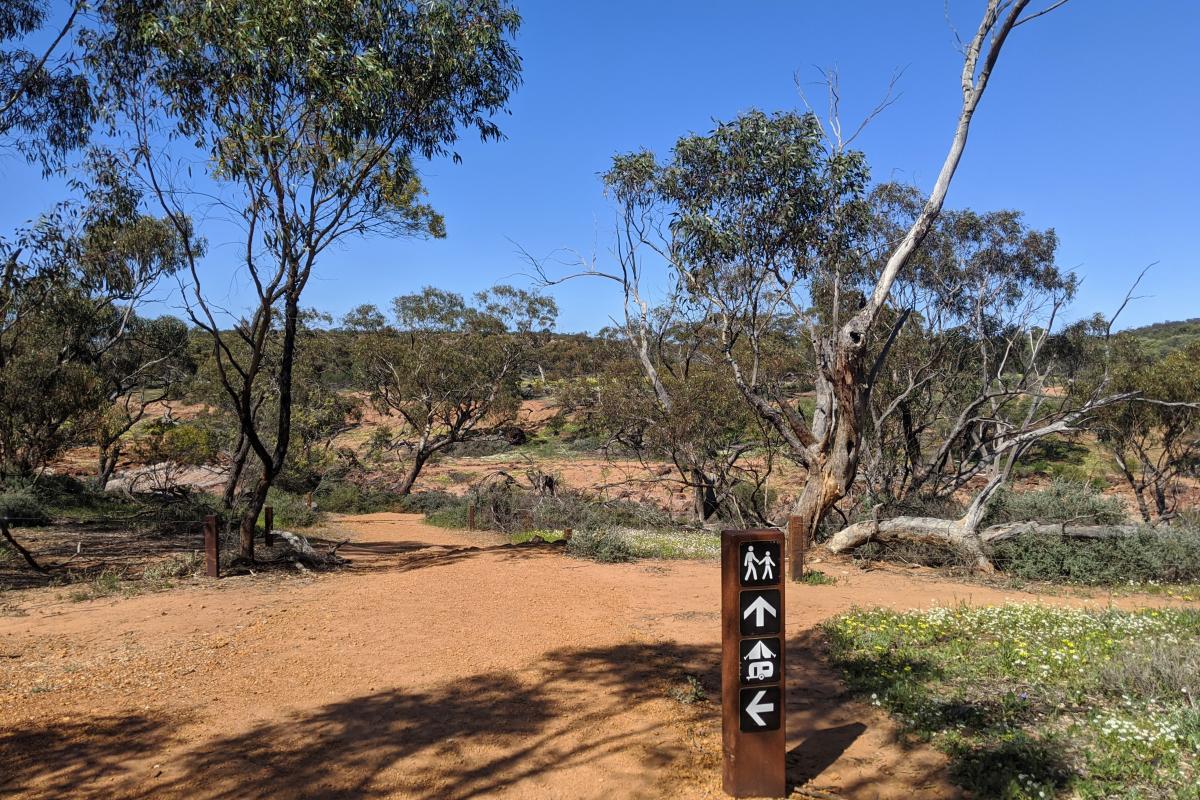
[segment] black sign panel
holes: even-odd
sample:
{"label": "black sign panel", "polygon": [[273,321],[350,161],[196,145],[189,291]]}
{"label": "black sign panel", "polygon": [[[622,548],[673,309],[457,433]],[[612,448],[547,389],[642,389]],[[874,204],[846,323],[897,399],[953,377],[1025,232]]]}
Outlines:
{"label": "black sign panel", "polygon": [[777,730],[780,726],[782,705],[780,686],[768,686],[766,687],[741,689],[739,694],[740,720],[740,731],[745,732],[761,732]]}
{"label": "black sign panel", "polygon": [[742,685],[776,683],[780,681],[780,670],[781,640],[778,636],[773,638],[746,639],[740,640],[740,673]]}
{"label": "black sign panel", "polygon": [[775,589],[740,591],[739,606],[740,633],[744,636],[753,636],[779,633],[781,629],[780,609],[781,605],[780,590]]}
{"label": "black sign panel", "polygon": [[774,585],[781,582],[780,567],[780,543],[772,541],[753,541],[741,543],[739,551],[739,573],[741,586],[757,586]]}

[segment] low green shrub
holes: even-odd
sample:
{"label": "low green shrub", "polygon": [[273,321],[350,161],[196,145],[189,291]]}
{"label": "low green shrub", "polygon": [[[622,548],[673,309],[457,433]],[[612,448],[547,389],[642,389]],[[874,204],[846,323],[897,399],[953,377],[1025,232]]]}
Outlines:
{"label": "low green shrub", "polygon": [[29,527],[43,525],[49,522],[49,516],[46,509],[41,501],[34,492],[24,488],[19,488],[0,493],[0,517],[11,520],[10,525],[14,527]]}
{"label": "low green shrub", "polygon": [[1012,522],[1034,521],[1046,523],[1105,524],[1121,524],[1127,520],[1126,510],[1120,499],[1103,495],[1090,483],[1056,479],[1046,489],[1021,492],[1005,487],[997,492],[989,507],[984,525]]}
{"label": "low green shrub", "polygon": [[1035,534],[1024,534],[996,544],[990,554],[997,567],[1009,573],[1028,580],[1061,581],[1089,585],[1118,585],[1153,581],[1179,583],[1200,581],[1200,530],[1168,528],[1162,529],[1144,528],[1134,535],[1095,540],[1083,540]]}
{"label": "low green shrub", "polygon": [[369,487],[364,487],[349,481],[332,481],[328,480],[323,481],[314,494],[314,501],[321,511],[335,513],[358,514],[374,513],[400,510],[403,498],[395,493]]}
{"label": "low green shrub", "polygon": [[418,492],[398,498],[395,510],[407,513],[415,513],[430,514],[435,512],[460,506],[467,507],[464,498],[439,490],[429,490],[431,491]]}
{"label": "low green shrub", "polygon": [[273,507],[273,522],[276,527],[289,528],[299,528],[310,527],[317,524],[320,520],[319,511],[309,508],[303,496],[279,490],[273,488],[268,492],[267,504]]}
{"label": "low green shrub", "polygon": [[567,545],[567,552],[575,556],[605,563],[629,562],[635,559],[635,555],[627,539],[620,531],[591,529],[575,531]]}

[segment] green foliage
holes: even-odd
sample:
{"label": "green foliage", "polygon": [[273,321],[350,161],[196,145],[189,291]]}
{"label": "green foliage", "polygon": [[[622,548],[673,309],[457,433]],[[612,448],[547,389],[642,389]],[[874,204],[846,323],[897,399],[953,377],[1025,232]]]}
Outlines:
{"label": "green foliage", "polygon": [[703,702],[707,699],[707,693],[702,683],[696,676],[688,675],[683,683],[671,687],[668,692],[669,697],[685,705],[691,705]]}
{"label": "green foliage", "polygon": [[0,492],[0,517],[12,520],[11,527],[30,527],[44,524],[49,521],[49,516],[45,507],[39,497],[31,490],[24,488],[18,488]]}
{"label": "green foliage", "polygon": [[314,526],[320,522],[320,511],[309,509],[304,497],[272,487],[269,491],[266,504],[273,507],[274,521],[275,526],[281,528],[304,528]]}
{"label": "green foliage", "polygon": [[836,583],[836,578],[820,571],[812,570],[806,570],[800,581],[803,584],[816,586],[823,585],[832,585]]}
{"label": "green foliage", "polygon": [[1185,350],[1200,343],[1200,318],[1186,320],[1161,322],[1124,331],[1122,335],[1138,340],[1151,357],[1160,359],[1180,350]]}
{"label": "green foliage", "polygon": [[1029,580],[1115,586],[1144,582],[1186,583],[1200,581],[1200,531],[1177,528],[1145,528],[1135,535],[1095,540],[1080,540],[1041,535],[1023,535],[995,544],[991,554],[994,563],[1005,572]]}
{"label": "green foliage", "polygon": [[397,297],[393,302],[395,327],[386,325],[378,311],[368,305],[355,310],[346,322],[362,325],[354,348],[360,386],[381,413],[398,414],[405,422],[395,439],[381,436],[373,442],[378,453],[398,450],[408,462],[401,494],[410,491],[425,463],[436,453],[512,422],[521,402],[520,379],[547,330],[552,326],[558,310],[551,298],[501,285],[477,295],[472,304],[456,293],[426,287],[421,293]]}
{"label": "green foliage", "polygon": [[87,179],[81,182],[83,202],[62,204],[10,240],[0,239],[0,359],[0,476],[33,474],[69,446],[89,441],[109,424],[106,415],[112,402],[143,385],[111,381],[115,372],[128,379],[130,353],[141,349],[133,343],[160,325],[136,318],[132,311],[158,279],[179,269],[182,241],[190,235],[140,211],[142,199],[113,160],[98,156],[88,159]]}
{"label": "green foliage", "polygon": [[[0,95],[4,106],[0,116],[0,152],[12,147],[48,172],[58,167],[67,153],[83,146],[89,138],[93,113],[92,102],[87,79],[80,69],[78,54],[72,49],[72,36],[55,37],[62,24],[55,5],[37,0],[0,0]],[[74,4],[68,27],[75,23],[83,6]]]}
{"label": "green foliage", "polygon": [[429,513],[461,501],[449,494],[437,491],[414,493],[406,496],[394,492],[362,485],[346,480],[324,482],[314,495],[314,499],[322,512],[361,514],[384,512]]}
{"label": "green foliage", "polygon": [[936,608],[925,612],[855,611],[824,624],[831,657],[856,695],[891,712],[910,733],[932,742],[950,755],[952,776],[976,797],[1019,800],[1064,796],[1090,798],[1193,798],[1200,741],[1191,692],[1195,691],[1195,671],[1184,668],[1196,660],[1200,613],[1193,610],[1089,611],[1022,605],[985,608]]}
{"label": "green foliage", "polygon": [[635,559],[635,554],[627,539],[619,531],[602,529],[587,529],[574,532],[567,546],[567,552],[572,555],[605,563],[629,562]]}
{"label": "green foliage", "polygon": [[409,513],[433,514],[446,509],[465,507],[462,498],[442,491],[425,491],[397,497],[397,510]]}
{"label": "green foliage", "polygon": [[1085,525],[1120,524],[1128,520],[1125,507],[1120,498],[1101,494],[1092,484],[1055,479],[1047,489],[1028,491],[1015,491],[1006,486],[996,492],[989,507],[985,524],[1030,521],[1049,523],[1071,523]]}
{"label": "green foliage", "polygon": [[139,438],[135,447],[139,460],[149,464],[169,461],[180,465],[195,466],[210,464],[216,460],[221,444],[217,431],[202,422],[182,422],[155,420],[141,428]]}

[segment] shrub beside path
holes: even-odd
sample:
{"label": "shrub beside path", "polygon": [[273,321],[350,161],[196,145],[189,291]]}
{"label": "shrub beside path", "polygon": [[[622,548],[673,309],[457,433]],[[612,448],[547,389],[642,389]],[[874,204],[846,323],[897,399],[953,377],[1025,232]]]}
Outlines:
{"label": "shrub beside path", "polygon": [[[593,798],[720,797],[719,644],[719,569],[714,563],[646,561],[608,565],[573,559],[551,544],[512,545],[497,536],[427,527],[416,515],[380,514],[338,519],[337,527],[353,540],[339,550],[353,565],[335,574],[202,580],[168,593],[71,603],[50,587],[4,597],[0,626],[0,795],[27,798],[194,798],[205,800],[288,798]],[[895,727],[881,710],[851,701],[822,657],[817,624],[856,605],[905,609],[966,602],[982,604],[1035,600],[1035,596],[836,563],[819,565],[838,579],[833,586],[792,586],[788,602],[789,774],[800,795],[873,798],[956,797],[939,752],[898,742]],[[1107,605],[1109,598],[1041,597],[1054,604]],[[1118,605],[1166,604],[1163,598],[1125,598]]]}

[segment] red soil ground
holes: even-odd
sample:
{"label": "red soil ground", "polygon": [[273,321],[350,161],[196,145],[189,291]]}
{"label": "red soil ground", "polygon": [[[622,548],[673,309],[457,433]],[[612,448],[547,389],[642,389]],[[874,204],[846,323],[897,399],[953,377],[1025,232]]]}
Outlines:
{"label": "red soil ground", "polygon": [[[498,536],[433,529],[412,516],[390,514],[341,519],[336,526],[354,541],[340,549],[354,564],[334,574],[200,580],[167,593],[72,603],[54,587],[7,594],[0,610],[0,796],[28,798],[189,798],[201,800],[275,798],[720,798],[719,647],[719,569],[713,563],[657,562],[605,565],[568,558],[554,545],[506,545]],[[839,562],[820,565],[839,579],[835,586],[793,586],[788,605],[788,770],[797,797],[940,798],[957,796],[938,752],[898,741],[896,728],[880,710],[851,701],[824,660],[815,625],[858,604],[908,608],[960,602],[993,603],[1034,597],[888,571],[867,572]],[[710,700],[686,705],[668,696],[689,674],[701,679]],[[1053,603],[1104,604],[1108,599],[1046,598]]]}

